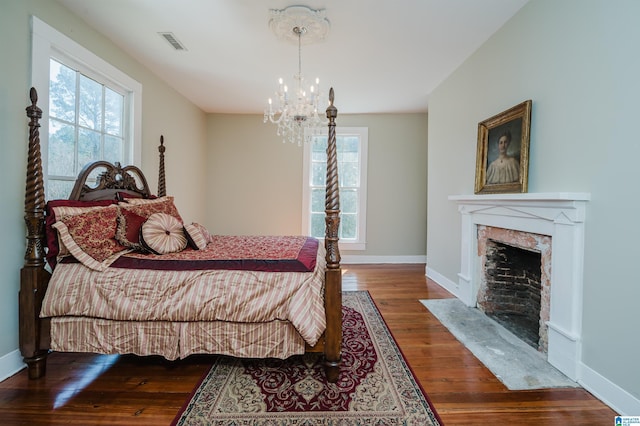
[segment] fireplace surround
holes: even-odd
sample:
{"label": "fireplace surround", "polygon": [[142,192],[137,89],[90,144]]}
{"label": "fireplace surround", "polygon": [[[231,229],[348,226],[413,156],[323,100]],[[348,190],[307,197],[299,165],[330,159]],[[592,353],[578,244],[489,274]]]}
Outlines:
{"label": "fireplace surround", "polygon": [[584,261],[584,233],[586,206],[591,194],[583,193],[524,193],[517,194],[457,195],[449,196],[449,200],[457,203],[461,217],[461,267],[455,288],[449,289],[468,306],[477,307],[477,297],[483,273],[480,268],[482,253],[478,252],[478,225],[549,236],[551,243],[551,264],[550,268],[548,337],[547,360],[572,380],[577,381],[581,354],[583,267]]}

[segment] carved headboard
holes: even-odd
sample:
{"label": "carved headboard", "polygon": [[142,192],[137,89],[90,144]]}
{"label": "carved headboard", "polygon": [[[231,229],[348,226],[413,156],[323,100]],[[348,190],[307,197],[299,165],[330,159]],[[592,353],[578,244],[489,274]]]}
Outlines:
{"label": "carved headboard", "polygon": [[[139,197],[147,198],[152,195],[144,175],[138,167],[130,165],[123,167],[117,161],[114,165],[106,161],[99,161],[85,165],[80,173],[73,188],[69,199],[87,201],[99,199],[115,199],[118,192]],[[97,174],[95,186],[90,186],[86,181]]]}

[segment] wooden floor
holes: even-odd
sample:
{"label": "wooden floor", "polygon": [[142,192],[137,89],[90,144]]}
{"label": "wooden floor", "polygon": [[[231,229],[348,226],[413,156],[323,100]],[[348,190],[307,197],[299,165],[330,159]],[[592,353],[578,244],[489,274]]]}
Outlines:
{"label": "wooden floor", "polygon": [[[345,291],[368,289],[416,375],[445,424],[450,425],[613,425],[615,412],[583,389],[563,388],[528,391],[509,391],[462,345],[432,316],[418,300],[452,297],[449,293],[425,278],[424,265],[343,265],[343,287]],[[171,363],[160,358],[53,353],[49,358],[46,378],[28,381],[25,370],[0,383],[0,425],[169,425],[208,367],[207,356],[202,356]]]}

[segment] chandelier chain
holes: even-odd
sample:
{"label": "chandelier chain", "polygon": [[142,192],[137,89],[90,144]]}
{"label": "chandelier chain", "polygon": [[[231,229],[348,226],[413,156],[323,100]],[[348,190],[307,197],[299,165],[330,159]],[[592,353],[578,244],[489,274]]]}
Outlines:
{"label": "chandelier chain", "polygon": [[294,31],[298,36],[298,71],[300,76],[302,76],[302,70],[301,72],[302,66],[302,55],[301,42],[302,36],[306,31],[307,30],[303,27],[296,27],[295,26]]}

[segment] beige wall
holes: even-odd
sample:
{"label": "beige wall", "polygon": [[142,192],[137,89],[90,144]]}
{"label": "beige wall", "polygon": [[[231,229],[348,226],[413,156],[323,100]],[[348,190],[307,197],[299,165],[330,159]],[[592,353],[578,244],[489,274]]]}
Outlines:
{"label": "beige wall", "polygon": [[167,194],[175,197],[175,203],[185,221],[203,223],[206,218],[206,199],[202,195],[206,191],[203,177],[206,173],[207,127],[206,115],[189,101],[154,77],[143,82],[143,139],[142,168],[150,180],[149,184],[154,191],[157,189],[159,156],[158,150],[160,135],[164,135],[166,180]]}
{"label": "beige wall", "polygon": [[640,232],[636,226],[640,202],[638,196],[640,145],[637,131],[640,65],[640,28],[637,24],[640,2],[633,0],[533,0],[528,4],[431,94],[429,106],[428,268],[436,275],[457,284],[460,267],[460,217],[455,204],[447,200],[448,195],[473,194],[477,123],[527,99],[533,99],[529,175],[529,192],[590,192],[591,196],[586,215],[584,294],[575,296],[584,299],[581,382],[598,396],[629,415],[640,412],[640,381],[637,303],[640,297],[635,265],[640,254]]}
{"label": "beige wall", "polygon": [[24,108],[29,104],[28,93],[31,71],[30,48],[30,16],[34,15],[131,76],[143,85],[142,144],[142,165],[153,189],[157,187],[158,162],[157,149],[160,133],[165,135],[167,147],[167,179],[168,191],[180,187],[175,199],[185,220],[203,221],[205,214],[204,186],[201,178],[204,174],[206,141],[206,115],[159,79],[151,72],[55,2],[50,0],[0,0],[0,39],[0,54],[2,58],[0,86],[0,168],[3,174],[3,183],[0,187],[2,203],[0,210],[0,222],[6,225],[0,245],[0,354],[0,379],[11,372],[2,369],[17,358],[18,338],[18,307],[19,271],[23,262],[26,230],[23,224],[27,140],[28,136],[27,121]]}
{"label": "beige wall", "polygon": [[[303,149],[294,144],[284,143],[275,133],[275,126],[264,124],[260,115],[227,115],[211,114],[208,119],[209,148],[207,170],[205,177],[209,213],[205,223],[212,232],[231,234],[300,234],[302,210],[302,171]],[[369,128],[367,215],[367,247],[366,251],[344,252],[350,255],[387,257],[424,256],[426,248],[426,206],[427,114],[343,115],[338,114],[337,126],[353,127],[362,126]]]}
{"label": "beige wall", "polygon": [[212,232],[220,234],[259,235],[299,235],[301,227],[302,149],[296,145],[282,142],[275,134],[275,128],[262,123],[263,117],[258,115],[235,115],[211,114],[208,118],[208,150],[207,165],[203,180],[205,184],[208,216],[204,223]]}

